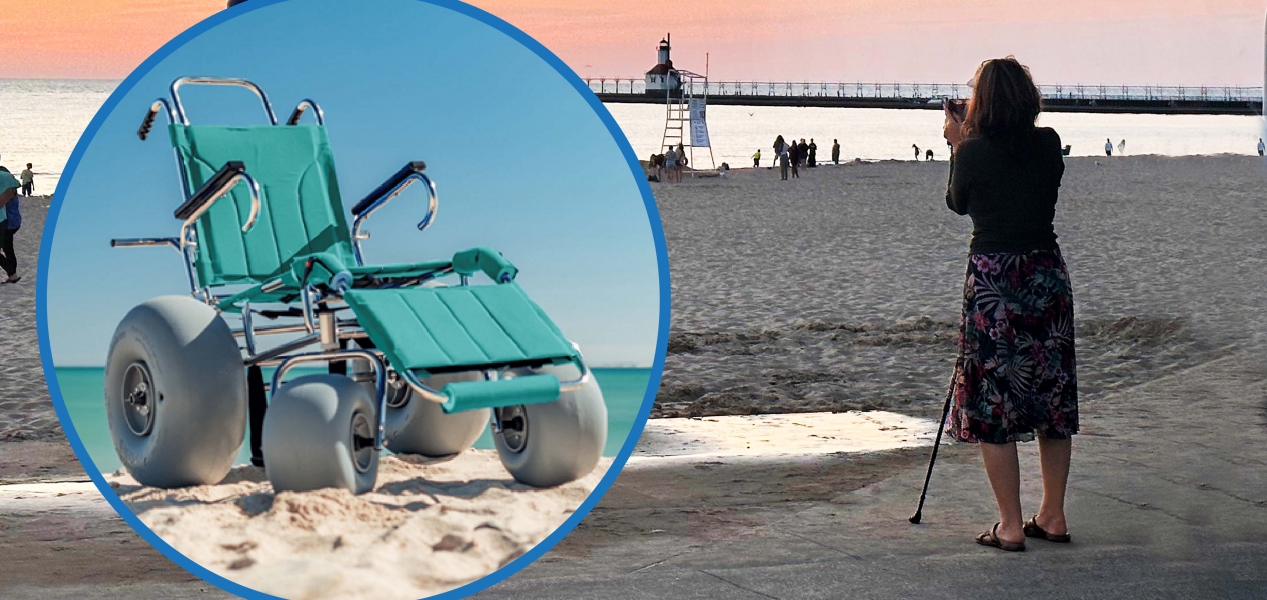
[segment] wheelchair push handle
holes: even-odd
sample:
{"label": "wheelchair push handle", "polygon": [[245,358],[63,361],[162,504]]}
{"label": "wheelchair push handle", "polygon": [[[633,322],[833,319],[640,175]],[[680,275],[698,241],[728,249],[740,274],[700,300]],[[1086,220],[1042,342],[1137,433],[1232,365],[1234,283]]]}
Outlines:
{"label": "wheelchair push handle", "polygon": [[188,85],[241,87],[251,91],[260,101],[268,118],[270,125],[276,125],[278,121],[267,95],[258,85],[248,80],[235,78],[207,77],[181,77],[172,82],[170,92],[174,105],[174,116],[178,122],[184,125],[190,124],[179,94],[180,87]]}
{"label": "wheelchair push handle", "polygon": [[322,109],[314,100],[308,99],[301,100],[291,114],[286,123],[289,126],[297,125],[307,110],[312,109],[316,121],[319,126],[324,126],[324,115]]}
{"label": "wheelchair push handle", "polygon": [[137,133],[139,139],[143,141],[147,140],[149,134],[158,115],[160,110],[166,110],[170,122],[172,118],[170,108],[166,100],[160,98],[152,103],[149,108]]}

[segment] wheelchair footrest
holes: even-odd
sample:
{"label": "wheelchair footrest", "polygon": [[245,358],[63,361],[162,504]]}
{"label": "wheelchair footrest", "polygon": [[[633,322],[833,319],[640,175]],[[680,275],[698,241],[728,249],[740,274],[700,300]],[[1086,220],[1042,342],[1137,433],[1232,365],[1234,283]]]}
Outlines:
{"label": "wheelchair footrest", "polygon": [[440,391],[449,399],[440,406],[447,413],[452,413],[485,408],[500,408],[510,406],[553,402],[560,397],[560,382],[556,376],[548,374],[515,377],[510,379],[449,383]]}

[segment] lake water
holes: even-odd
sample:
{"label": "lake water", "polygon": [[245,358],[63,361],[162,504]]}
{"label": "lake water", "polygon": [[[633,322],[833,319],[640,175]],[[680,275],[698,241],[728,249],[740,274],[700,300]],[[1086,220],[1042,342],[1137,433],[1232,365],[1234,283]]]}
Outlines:
{"label": "lake water", "polygon": [[[106,420],[104,401],[104,369],[93,367],[60,367],[56,369],[58,384],[77,433],[96,466],[103,472],[113,472],[121,466],[114,449]],[[650,369],[596,369],[593,372],[602,390],[608,411],[608,439],[603,456],[615,456],[631,431],[646,393],[651,374]],[[487,429],[475,444],[475,448],[494,449],[491,431]],[[250,454],[248,445],[244,443],[238,459],[241,465],[249,462]],[[292,374],[299,376],[310,370],[294,369]],[[272,373],[265,373],[266,380]]]}
{"label": "lake water", "polygon": [[[769,165],[772,142],[777,135],[816,140],[823,160],[829,159],[832,139],[841,139],[843,160],[912,159],[913,145],[934,150],[938,160],[947,158],[945,142],[941,139],[941,111],[866,109],[716,106],[707,109],[715,163],[728,162],[732,167],[749,166],[754,150],[762,149],[764,165]],[[114,81],[78,80],[0,80],[0,163],[16,172],[28,162],[35,164],[37,194],[51,194],[82,131],[118,83]],[[1184,116],[1051,113],[1042,116],[1041,124],[1056,128],[1076,156],[1102,155],[1105,138],[1127,141],[1126,154],[1194,155],[1199,154],[1255,154],[1262,127],[1261,118],[1241,116]],[[611,104],[609,108],[641,159],[659,151],[664,125],[663,105]],[[709,166],[707,155],[699,151],[693,164]]]}
{"label": "lake water", "polygon": [[[832,140],[840,139],[842,162],[859,158],[866,160],[911,160],[915,154],[911,145],[934,150],[936,160],[948,159],[948,150],[942,135],[943,116],[940,110],[917,110],[719,106],[710,106],[707,110],[709,131],[716,165],[727,162],[732,168],[751,166],[753,153],[760,148],[763,166],[770,166],[773,141],[777,137],[815,139],[820,163],[830,161]],[[1116,145],[1126,138],[1126,154],[1153,154],[1174,156],[1224,154],[1255,155],[1262,130],[1262,118],[1245,116],[1165,115],[1044,113],[1039,124],[1055,128],[1075,156],[1102,156],[1106,137]],[[642,160],[659,151],[664,130],[665,108],[657,105],[613,104],[607,105]],[[710,167],[706,149],[694,149],[694,166]]]}

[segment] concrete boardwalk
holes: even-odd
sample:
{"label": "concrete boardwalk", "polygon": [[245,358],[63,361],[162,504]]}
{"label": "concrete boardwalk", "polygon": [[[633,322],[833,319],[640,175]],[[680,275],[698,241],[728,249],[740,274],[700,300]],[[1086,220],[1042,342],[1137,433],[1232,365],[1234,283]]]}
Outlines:
{"label": "concrete boardwalk", "polygon": [[[907,524],[922,481],[927,449],[773,463],[731,461],[628,468],[600,505],[571,536],[541,560],[480,598],[731,598],[1047,598],[1267,598],[1267,365],[1246,351],[1083,403],[1083,432],[1076,440],[1068,510],[1074,542],[1066,546],[1030,540],[1027,552],[1011,554],[974,545],[970,537],[995,521],[992,496],[973,446],[946,446],[938,465],[922,525]],[[1036,444],[1022,445],[1023,490],[1026,513],[1035,511],[1040,493]]]}

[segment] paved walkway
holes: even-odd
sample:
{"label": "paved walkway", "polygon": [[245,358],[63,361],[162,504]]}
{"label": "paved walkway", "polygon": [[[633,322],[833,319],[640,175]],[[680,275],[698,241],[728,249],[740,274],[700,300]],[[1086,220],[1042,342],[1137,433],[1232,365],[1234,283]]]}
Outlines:
{"label": "paved walkway", "polygon": [[[902,451],[871,457],[843,456],[784,464],[722,463],[628,469],[593,514],[553,552],[480,598],[767,598],[1021,598],[1265,598],[1267,588],[1267,364],[1244,355],[1234,355],[1083,404],[1083,434],[1077,437],[1068,511],[1075,543],[1063,546],[1032,540],[1026,553],[1008,554],[971,544],[971,536],[995,520],[988,484],[972,446],[945,446],[921,526],[907,524],[922,480],[926,451]],[[1035,444],[1022,450],[1025,508],[1035,510],[1040,493]]]}

